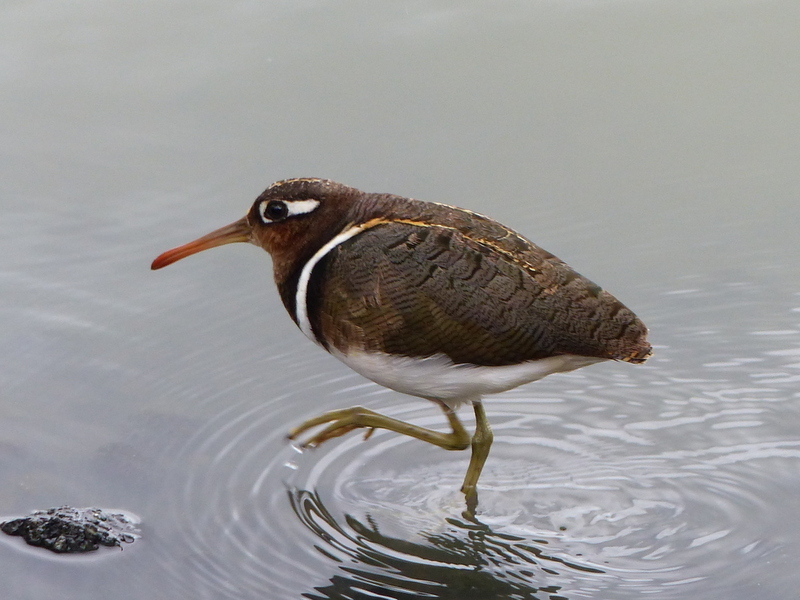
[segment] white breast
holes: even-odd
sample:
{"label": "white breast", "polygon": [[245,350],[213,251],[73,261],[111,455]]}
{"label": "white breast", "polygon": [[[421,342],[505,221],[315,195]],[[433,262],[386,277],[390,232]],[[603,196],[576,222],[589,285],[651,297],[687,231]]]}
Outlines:
{"label": "white breast", "polygon": [[569,371],[605,360],[574,355],[563,355],[506,366],[494,366],[456,365],[443,354],[423,359],[417,359],[380,353],[352,352],[346,355],[332,348],[331,353],[359,374],[385,387],[404,393],[428,399],[438,399],[455,409],[463,402],[478,399],[484,395],[502,392],[542,378],[552,373]]}

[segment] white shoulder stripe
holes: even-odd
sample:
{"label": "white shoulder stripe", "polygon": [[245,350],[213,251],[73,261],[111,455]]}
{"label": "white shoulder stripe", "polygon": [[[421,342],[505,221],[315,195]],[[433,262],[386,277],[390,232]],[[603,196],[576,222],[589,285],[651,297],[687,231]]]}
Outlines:
{"label": "white shoulder stripe", "polygon": [[301,271],[297,286],[295,302],[295,313],[298,325],[302,332],[310,339],[316,343],[319,343],[314,334],[308,316],[307,305],[307,296],[308,286],[312,272],[317,263],[332,249],[365,230],[369,226],[361,225],[355,225],[345,230],[337,235],[327,243],[320,248],[307,262]]}

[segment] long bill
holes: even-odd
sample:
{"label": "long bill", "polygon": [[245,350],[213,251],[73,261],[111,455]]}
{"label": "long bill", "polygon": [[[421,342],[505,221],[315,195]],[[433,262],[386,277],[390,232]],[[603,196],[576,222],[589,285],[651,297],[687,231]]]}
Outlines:
{"label": "long bill", "polygon": [[160,269],[193,254],[215,247],[231,243],[251,241],[252,228],[246,216],[241,219],[184,245],[168,250],[157,257],[150,266],[152,270]]}

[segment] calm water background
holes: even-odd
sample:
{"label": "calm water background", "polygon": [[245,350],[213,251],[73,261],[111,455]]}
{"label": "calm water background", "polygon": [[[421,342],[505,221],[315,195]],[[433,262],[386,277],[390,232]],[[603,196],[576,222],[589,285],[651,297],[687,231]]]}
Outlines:
{"label": "calm water background", "polygon": [[[0,542],[0,596],[11,599],[278,598],[642,598],[798,598],[800,541],[800,64],[800,3],[785,1],[275,2],[8,2],[0,6],[0,515],[14,516],[61,504],[124,509],[142,518],[142,539],[124,549],[86,557],[57,557],[4,537]],[[620,297],[649,324],[657,355],[644,367],[608,363],[547,379],[486,401],[497,439],[483,476],[478,519],[465,521],[457,488],[469,457],[379,431],[366,444],[355,434],[301,456],[282,439],[289,427],[321,411],[359,404],[427,426],[445,427],[430,404],[376,387],[311,345],[290,322],[273,288],[269,258],[255,247],[228,245],[153,274],[148,265],[159,252],[239,218],[268,183],[289,176],[324,176],[359,187],[461,205],[511,225]]]}

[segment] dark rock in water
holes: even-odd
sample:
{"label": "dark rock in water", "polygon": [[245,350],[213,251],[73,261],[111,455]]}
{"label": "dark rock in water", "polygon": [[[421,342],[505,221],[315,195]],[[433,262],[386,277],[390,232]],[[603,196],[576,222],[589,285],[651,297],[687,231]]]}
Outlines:
{"label": "dark rock in water", "polygon": [[101,546],[121,546],[122,542],[131,543],[138,537],[137,523],[121,513],[110,513],[98,508],[75,508],[63,506],[42,511],[35,511],[28,517],[11,520],[0,524],[0,530],[9,535],[20,536],[30,545],[42,547],[58,553],[79,553],[97,550]]}

